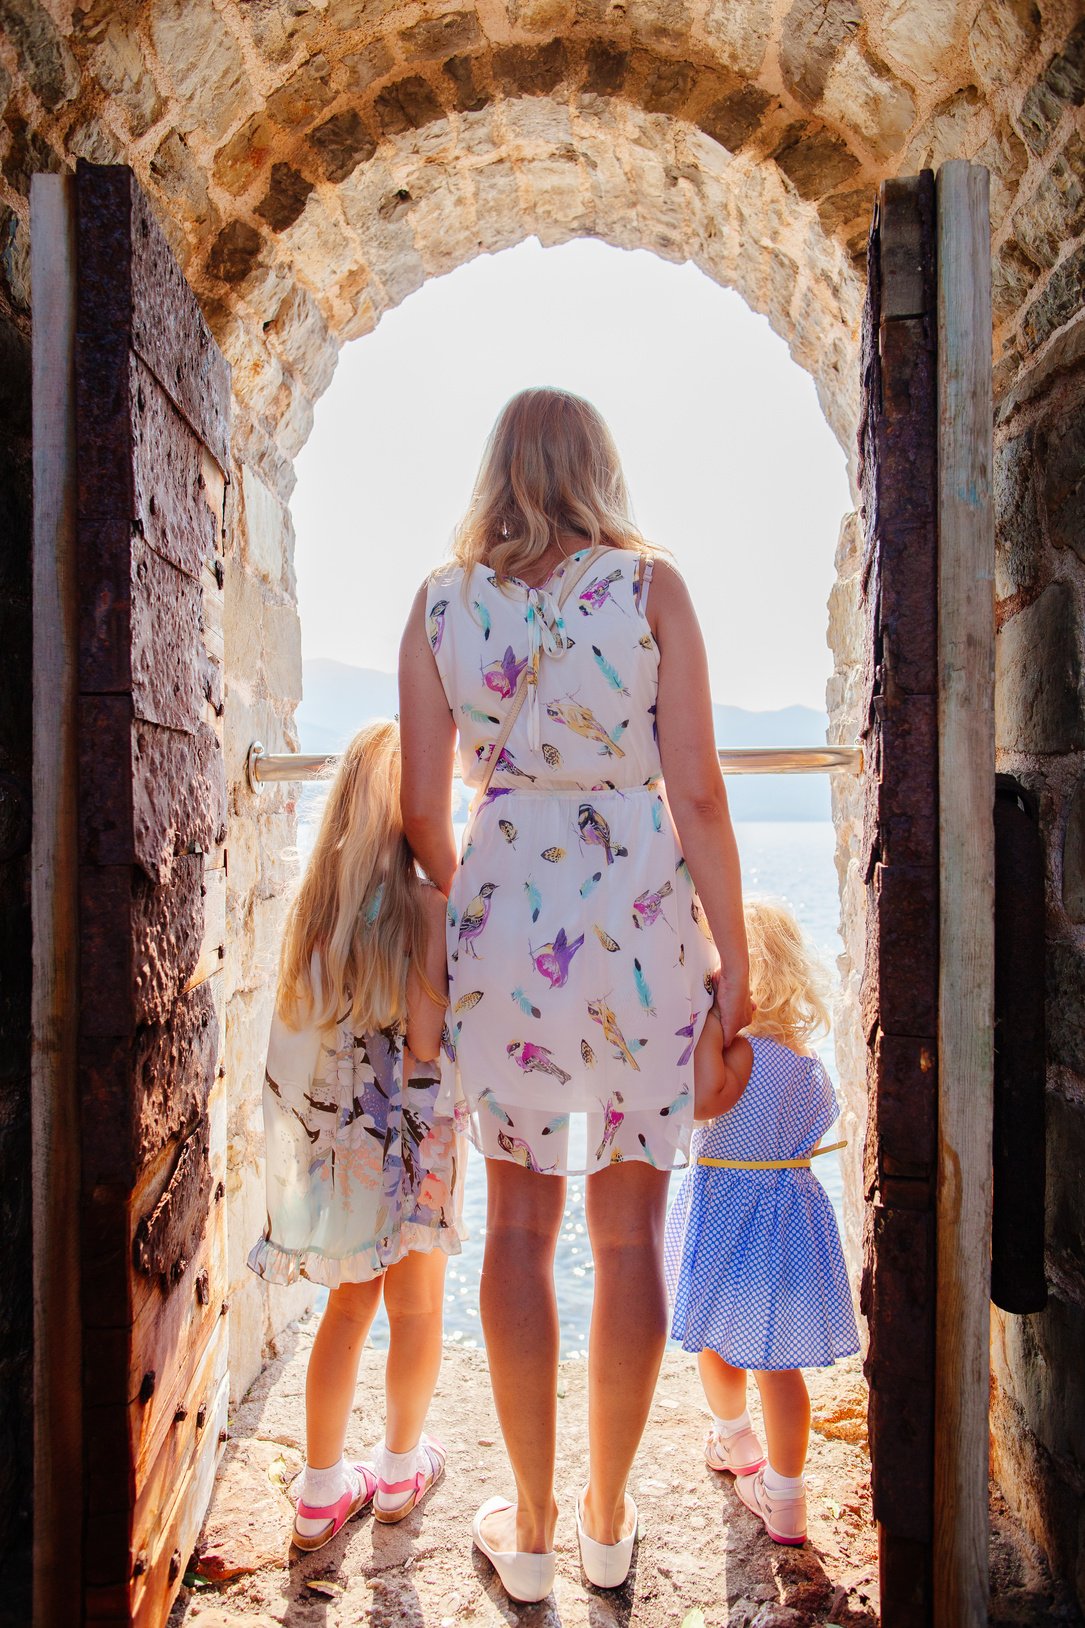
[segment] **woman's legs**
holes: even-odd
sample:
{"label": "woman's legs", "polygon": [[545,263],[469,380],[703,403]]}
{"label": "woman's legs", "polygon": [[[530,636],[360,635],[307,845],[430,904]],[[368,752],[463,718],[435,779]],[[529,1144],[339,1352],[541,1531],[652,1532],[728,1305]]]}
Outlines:
{"label": "woman's legs", "polygon": [[715,1351],[705,1348],[698,1355],[698,1367],[706,1399],[714,1416],[720,1419],[737,1419],[746,1410],[747,1382],[746,1370],[732,1367]]}
{"label": "woman's legs", "polygon": [[769,1467],[780,1476],[797,1477],[803,1474],[809,1439],[811,1414],[809,1396],[804,1377],[800,1369],[774,1371],[756,1371],[755,1376],[761,1398],[765,1427]]}
{"label": "woman's legs", "polygon": [[331,1292],[310,1355],[306,1379],[307,1463],[316,1470],[336,1465],[342,1456],[362,1348],[380,1300],[382,1281],[379,1277],[367,1283],[343,1285]]}
{"label": "woman's legs", "polygon": [[394,1454],[409,1452],[419,1441],[441,1365],[444,1281],[447,1256],[436,1248],[428,1254],[412,1253],[387,1270],[384,1280],[384,1298],[390,1326],[390,1342],[385,1371],[386,1405],[385,1446]]}
{"label": "woman's legs", "polygon": [[563,1177],[535,1174],[510,1161],[487,1159],[488,1207],[486,1243],[480,1291],[480,1309],[496,1408],[516,1484],[516,1509],[489,1517],[483,1535],[497,1551],[546,1554],[552,1550],[557,1511],[553,1493],[556,1434],[556,1395],[559,1336],[553,1273],[554,1254],[565,1205],[566,1182]]}
{"label": "woman's legs", "polygon": [[589,1419],[590,1477],[582,1502],[585,1532],[599,1543],[612,1544],[628,1535],[632,1515],[624,1500],[628,1474],[644,1430],[666,1341],[667,1311],[662,1249],[669,1173],[638,1161],[612,1166],[591,1175],[586,1182],[586,1212],[595,1270],[595,1288],[589,1343]]}

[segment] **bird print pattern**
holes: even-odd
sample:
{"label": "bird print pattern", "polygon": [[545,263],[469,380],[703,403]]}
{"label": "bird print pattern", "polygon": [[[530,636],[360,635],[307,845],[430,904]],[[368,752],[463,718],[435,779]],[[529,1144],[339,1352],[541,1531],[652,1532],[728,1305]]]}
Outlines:
{"label": "bird print pattern", "polygon": [[410,1252],[438,1250],[457,1255],[465,1236],[461,1215],[465,1147],[452,1111],[451,1091],[443,1087],[440,1063],[411,1060],[398,1026],[357,1035],[348,1023],[289,1029],[276,1014],[272,1024],[263,1097],[266,1143],[267,1227],[249,1254],[248,1265],[266,1280],[284,1285],[302,1278],[330,1287],[373,1279]]}
{"label": "bird print pattern", "polygon": [[[673,1307],[671,1335],[688,1351],[714,1350],[731,1366],[771,1371],[826,1366],[860,1349],[852,1303],[833,1207],[815,1172],[813,1168],[782,1170],[734,1170],[695,1165],[684,1175],[667,1217],[664,1264]],[[839,1112],[831,1081],[818,1058],[801,1055],[771,1039],[754,1037],[752,1074],[739,1100],[728,1112],[695,1130],[692,1156],[739,1160],[802,1158],[826,1137]]]}
{"label": "bird print pattern", "polygon": [[[645,555],[611,548],[600,555],[561,605],[561,572],[541,587],[496,577],[489,568],[444,568],[428,584],[427,619],[440,632],[433,653],[459,735],[460,774],[477,793],[449,903],[447,940],[454,1025],[445,1051],[455,1057],[468,1130],[483,1152],[538,1172],[573,1173],[637,1159],[665,1169],[686,1161],[692,1127],[692,1054],[709,1006],[704,979],[716,968],[715,946],[692,926],[701,910],[663,795],[655,722],[659,653],[647,620],[652,563]],[[477,795],[524,669],[532,679],[484,797]]]}

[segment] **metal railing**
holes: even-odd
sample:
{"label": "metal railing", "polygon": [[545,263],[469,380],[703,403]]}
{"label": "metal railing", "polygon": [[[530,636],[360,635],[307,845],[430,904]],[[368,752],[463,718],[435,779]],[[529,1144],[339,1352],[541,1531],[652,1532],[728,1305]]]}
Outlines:
{"label": "metal railing", "polygon": [[[861,746],[826,746],[720,749],[718,755],[724,774],[863,773],[863,752]],[[269,754],[259,740],[250,746],[246,760],[246,774],[250,789],[258,793],[265,784],[285,782],[297,783],[319,779],[338,754]]]}

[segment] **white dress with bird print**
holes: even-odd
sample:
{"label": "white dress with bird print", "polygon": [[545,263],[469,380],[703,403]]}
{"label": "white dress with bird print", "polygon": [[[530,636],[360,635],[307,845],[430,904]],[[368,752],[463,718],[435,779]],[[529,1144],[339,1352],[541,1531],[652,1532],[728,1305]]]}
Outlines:
{"label": "white dress with bird print", "polygon": [[[693,1052],[712,998],[710,976],[718,961],[663,795],[655,722],[659,652],[644,614],[651,577],[650,557],[610,548],[596,559],[559,608],[562,571],[575,570],[583,551],[538,589],[485,568],[444,567],[427,584],[427,628],[448,702],[459,730],[460,774],[477,791],[525,665],[534,675],[485,797],[472,812],[447,910],[451,1032],[445,1035],[474,1140],[487,1156],[512,1160],[536,1172],[573,1173],[635,1158],[666,1169],[687,1159],[692,1124]],[[570,1156],[570,1115],[586,1114],[586,1152]]]}

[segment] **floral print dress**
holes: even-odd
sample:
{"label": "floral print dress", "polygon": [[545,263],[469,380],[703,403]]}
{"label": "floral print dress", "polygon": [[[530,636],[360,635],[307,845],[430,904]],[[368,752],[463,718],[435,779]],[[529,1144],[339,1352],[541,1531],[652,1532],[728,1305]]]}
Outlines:
{"label": "floral print dress", "polygon": [[285,1285],[303,1277],[331,1288],[376,1277],[411,1251],[459,1253],[465,1235],[461,1220],[463,1149],[452,1118],[439,1110],[445,1101],[439,1064],[414,1061],[396,1027],[357,1035],[345,1021],[323,1031],[312,1026],[293,1032],[275,1015],[270,1038],[263,1101],[266,1146],[267,1228],[248,1256],[248,1265],[267,1280]]}
{"label": "floral print dress", "polygon": [[[652,561],[632,551],[608,549],[597,558],[561,606],[560,572],[542,588],[498,577],[486,566],[445,568],[429,579],[427,632],[459,733],[460,773],[478,791],[524,667],[534,675],[484,798],[472,812],[449,902],[450,1029],[446,1038],[475,1141],[487,1156],[512,1160],[536,1172],[572,1173],[634,1158],[664,1168],[686,1161],[692,1124],[693,1051],[712,998],[710,976],[718,961],[663,794],[655,721],[659,652],[645,616]],[[570,1162],[570,1116],[586,1114],[586,1157]]]}

